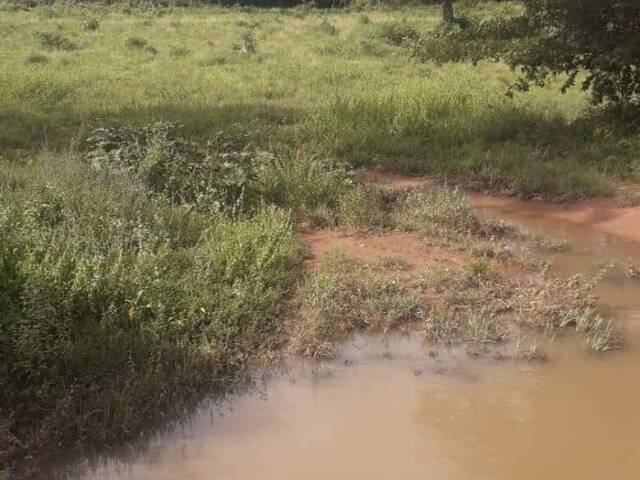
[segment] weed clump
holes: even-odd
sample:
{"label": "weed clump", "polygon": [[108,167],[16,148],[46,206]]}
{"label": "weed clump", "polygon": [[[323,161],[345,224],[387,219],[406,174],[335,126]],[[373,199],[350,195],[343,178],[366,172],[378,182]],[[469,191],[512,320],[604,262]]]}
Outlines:
{"label": "weed clump", "polygon": [[370,17],[365,14],[361,14],[359,15],[358,16],[358,23],[361,25],[368,25],[372,22],[371,21]]}
{"label": "weed clump", "polygon": [[632,279],[640,279],[640,266],[636,264],[630,259],[628,259],[626,265],[625,274],[627,278]]}
{"label": "weed clump", "polygon": [[261,164],[258,169],[255,182],[255,190],[263,202],[294,210],[293,211],[300,220],[311,220],[314,226],[326,226],[336,224],[335,212],[343,198],[352,188],[355,183],[355,178],[353,172],[348,164],[329,159],[319,158],[308,158],[298,155],[291,158],[286,158],[275,157],[269,161]]}
{"label": "weed clump", "polygon": [[339,222],[343,225],[360,230],[379,229],[383,229],[392,228],[395,224],[392,211],[396,197],[395,192],[379,188],[375,188],[364,185],[358,185],[346,193],[340,200],[337,210]]}
{"label": "weed clump", "polygon": [[94,18],[90,18],[85,20],[82,23],[82,29],[87,32],[94,32],[98,30],[100,25],[99,21]]}
{"label": "weed clump", "polygon": [[319,26],[319,30],[324,33],[328,35],[334,36],[338,33],[337,29],[334,24],[332,24],[325,16]]}
{"label": "weed clump", "polygon": [[177,58],[180,57],[185,57],[189,55],[190,54],[190,50],[184,47],[176,46],[175,46],[171,48],[171,55]]}
{"label": "weed clump", "polygon": [[76,43],[60,32],[40,32],[38,35],[41,45],[45,48],[49,49],[69,51],[78,49],[79,47]]}
{"label": "weed clump", "polygon": [[45,64],[49,62],[49,58],[45,55],[43,54],[36,53],[29,55],[25,60],[25,64],[36,65],[40,65]]}
{"label": "weed clump", "polygon": [[337,342],[345,339],[348,335],[358,331],[383,332],[419,319],[422,315],[423,308],[419,298],[400,283],[387,276],[374,267],[352,258],[336,253],[328,257],[318,270],[305,282],[299,293],[300,306],[292,325],[292,347],[296,352],[316,358],[321,357],[330,357],[334,355]]}
{"label": "weed clump", "polygon": [[232,49],[237,52],[245,54],[255,54],[257,51],[257,40],[253,31],[251,30],[246,30],[242,35],[239,43],[233,44]]}
{"label": "weed clump", "polygon": [[410,25],[405,21],[395,21],[382,24],[378,29],[378,36],[384,39],[388,43],[398,46],[415,41],[420,37],[419,33]]}
{"label": "weed clump", "polygon": [[151,56],[157,55],[157,49],[152,45],[144,38],[136,36],[133,36],[128,38],[126,42],[126,46],[131,49],[135,49],[143,51]]}
{"label": "weed clump", "polygon": [[423,287],[438,301],[426,322],[425,329],[429,340],[435,343],[466,343],[473,353],[485,352],[490,345],[502,343],[516,334],[514,327],[549,333],[559,329],[572,328],[585,335],[585,343],[595,351],[604,351],[621,347],[621,338],[613,322],[604,320],[597,312],[594,297],[590,294],[595,284],[593,280],[589,281],[580,276],[571,277],[568,281],[560,279],[548,279],[542,275],[531,277],[523,281],[510,280],[492,269],[489,259],[478,259],[464,269],[449,268],[442,266],[431,266],[422,276]]}
{"label": "weed clump", "polygon": [[482,230],[483,224],[477,217],[463,194],[456,189],[446,188],[427,193],[411,192],[402,203],[397,214],[397,222],[399,227],[409,231],[417,231],[425,233],[431,236],[447,239],[457,238],[474,233],[478,233]]}

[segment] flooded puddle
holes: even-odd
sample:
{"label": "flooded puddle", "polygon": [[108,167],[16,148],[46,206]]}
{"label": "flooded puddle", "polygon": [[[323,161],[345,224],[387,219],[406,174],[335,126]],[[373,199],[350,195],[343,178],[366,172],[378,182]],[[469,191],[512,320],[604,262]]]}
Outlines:
{"label": "flooded puddle", "polygon": [[582,212],[576,214],[572,211],[545,204],[492,197],[474,197],[471,202],[476,210],[481,216],[498,218],[516,225],[527,233],[556,237],[567,241],[569,248],[566,252],[548,254],[544,257],[551,262],[555,272],[561,275],[580,273],[587,275],[595,275],[607,264],[616,263],[618,268],[612,269],[598,285],[596,291],[602,310],[614,313],[624,322],[629,323],[630,329],[635,327],[629,320],[640,320],[640,279],[627,278],[620,270],[629,260],[635,265],[640,265],[640,242],[629,240],[635,236],[628,233],[634,231],[636,236],[640,236],[640,219],[628,219],[633,228],[626,224],[619,230],[624,236],[613,235],[598,229],[598,219],[605,215],[601,212],[590,218]]}
{"label": "flooded puddle", "polygon": [[[640,328],[640,281],[615,275],[606,277],[597,288],[603,307],[619,315],[627,331],[628,343],[626,350],[607,355],[588,354],[576,337],[561,337],[554,342],[549,362],[494,361],[472,360],[463,353],[449,352],[434,358],[414,341],[397,337],[356,341],[345,357],[351,359],[350,365],[331,364],[314,373],[284,375],[268,385],[263,395],[243,395],[222,415],[203,415],[184,429],[134,452],[132,461],[112,459],[82,478],[86,480],[212,480],[370,479],[535,480],[543,479],[640,479]],[[559,219],[506,202],[500,205],[478,205],[484,215],[499,216],[535,233],[565,237],[572,250],[550,255],[559,274],[594,273],[604,261],[632,259],[640,264],[640,244],[601,233],[588,226]]]}

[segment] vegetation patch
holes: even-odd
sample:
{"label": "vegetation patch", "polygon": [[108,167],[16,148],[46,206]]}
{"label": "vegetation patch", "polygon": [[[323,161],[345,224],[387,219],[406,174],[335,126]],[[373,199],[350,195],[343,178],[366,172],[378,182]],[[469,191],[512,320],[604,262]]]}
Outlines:
{"label": "vegetation patch", "polygon": [[89,444],[125,438],[145,430],[161,417],[184,414],[206,393],[229,384],[257,353],[276,347],[286,299],[294,285],[301,251],[288,213],[267,208],[256,212],[252,218],[235,220],[210,213],[200,213],[151,193],[135,179],[99,172],[71,159],[61,163],[43,161],[24,166],[3,165],[0,186],[0,302],[4,316],[0,332],[0,374],[4,387],[0,393],[0,403],[11,416],[2,416],[7,448],[2,451],[6,460],[28,452],[41,455],[54,445]]}
{"label": "vegetation patch", "polygon": [[427,268],[422,277],[423,285],[436,301],[425,323],[426,338],[435,343],[455,344],[465,343],[473,354],[486,352],[490,345],[503,343],[507,340],[516,338],[520,333],[513,327],[548,332],[570,327],[584,334],[588,346],[595,351],[609,350],[621,347],[621,338],[613,323],[602,318],[597,312],[595,299],[591,294],[595,282],[576,275],[568,279],[548,279],[542,273],[519,280],[509,279],[492,268],[489,259],[479,259],[464,269],[454,269],[440,265],[434,265]]}
{"label": "vegetation patch", "polygon": [[51,49],[64,50],[69,51],[78,49],[79,47],[75,42],[60,32],[40,32],[38,35],[41,45],[45,48]]}
{"label": "vegetation patch", "polygon": [[388,274],[388,268],[394,269],[394,265],[380,264],[379,266],[369,265],[358,260],[336,253],[327,258],[318,271],[313,273],[300,290],[300,305],[291,327],[291,345],[294,351],[315,358],[332,358],[335,354],[336,343],[347,339],[349,335],[359,331],[374,332],[385,332],[390,329],[405,326],[424,316],[423,307],[419,297]]}
{"label": "vegetation patch", "polygon": [[410,25],[405,21],[396,21],[383,24],[378,28],[378,35],[389,43],[396,46],[416,41],[419,37],[418,32]]}
{"label": "vegetation patch", "polygon": [[[0,385],[0,464],[55,455],[62,449],[118,442],[152,429],[155,421],[181,417],[211,392],[225,390],[257,359],[285,348],[313,357],[330,357],[349,334],[419,326],[435,344],[465,345],[476,354],[519,339],[519,330],[542,332],[570,328],[582,332],[593,350],[615,349],[621,339],[615,326],[598,314],[590,294],[592,282],[577,277],[565,282],[535,275],[516,281],[503,272],[522,259],[504,240],[520,241],[546,252],[561,252],[566,246],[556,239],[520,237],[501,224],[480,220],[471,209],[460,187],[537,199],[572,200],[615,193],[614,183],[640,179],[639,140],[633,106],[637,101],[637,69],[624,67],[636,56],[635,15],[616,16],[611,8],[596,18],[593,51],[602,69],[590,70],[579,50],[558,51],[576,27],[584,41],[582,16],[552,15],[553,29],[537,29],[519,3],[507,1],[457,2],[455,21],[441,23],[441,4],[384,8],[367,0],[352,3],[350,11],[320,11],[308,3],[289,9],[222,8],[218,6],[112,5],[39,4],[1,5],[2,68],[0,84]],[[414,242],[400,257],[387,248],[381,258],[363,261],[336,254],[307,274],[300,266],[305,253],[297,232],[320,227],[341,230],[350,235],[410,236]],[[447,187],[426,192],[379,188],[357,181],[353,167],[425,174]],[[450,257],[446,267],[432,266],[418,278],[413,254],[419,251],[423,238],[427,263],[433,250]],[[586,1],[527,0],[528,5],[543,9],[563,1],[569,13],[580,12]],[[638,268],[632,263],[619,266],[620,274],[636,279]],[[559,90],[584,78],[591,91]],[[513,65],[525,65],[523,88],[510,88],[520,77]],[[603,37],[626,48],[602,48]],[[528,359],[540,356],[535,344],[524,353]]]}

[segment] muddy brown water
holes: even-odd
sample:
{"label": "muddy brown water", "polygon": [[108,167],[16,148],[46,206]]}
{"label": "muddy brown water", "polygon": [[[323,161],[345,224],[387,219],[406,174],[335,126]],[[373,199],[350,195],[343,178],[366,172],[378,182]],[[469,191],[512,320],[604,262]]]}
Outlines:
{"label": "muddy brown water", "polygon": [[[414,340],[401,337],[355,339],[343,351],[349,365],[335,363],[315,368],[313,374],[303,367],[273,380],[262,394],[240,396],[223,415],[202,414],[187,426],[144,447],[131,447],[128,461],[114,456],[81,478],[85,480],[179,480],[418,479],[451,480],[578,479],[640,479],[640,281],[614,275],[606,277],[597,288],[603,308],[618,315],[626,331],[628,345],[624,351],[601,355],[589,354],[575,336],[562,336],[550,345],[550,361],[540,363],[470,360],[462,352],[450,351],[433,358]],[[566,237],[573,250],[551,255],[558,273],[594,272],[603,261],[633,259],[640,264],[640,244],[605,234],[590,226],[547,216],[543,207],[524,209],[516,203],[486,204],[475,202],[481,213],[509,220],[532,232]]]}

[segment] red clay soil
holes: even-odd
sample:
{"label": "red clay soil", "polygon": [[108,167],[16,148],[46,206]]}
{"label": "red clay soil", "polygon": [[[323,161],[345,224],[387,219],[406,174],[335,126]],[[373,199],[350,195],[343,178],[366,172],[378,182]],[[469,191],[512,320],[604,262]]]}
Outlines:
{"label": "red clay soil", "polygon": [[377,261],[386,257],[390,257],[404,260],[412,270],[424,268],[429,263],[440,262],[452,265],[462,265],[462,260],[445,249],[428,245],[419,235],[402,232],[394,232],[381,234],[363,233],[353,233],[330,230],[320,230],[302,235],[311,250],[311,258],[308,262],[308,268],[315,268],[330,251],[339,251],[347,256],[359,258],[368,262]]}
{"label": "red clay soil", "polygon": [[[470,194],[470,203],[475,208],[516,211],[524,213],[587,226],[591,229],[629,241],[640,242],[640,206],[624,207],[619,206],[612,200],[599,199],[582,201],[574,204],[566,205],[520,200],[510,197],[504,197],[476,194]],[[428,190],[434,188],[434,183],[431,179],[423,177],[412,177],[395,174],[376,172],[362,172],[361,176],[365,182],[389,186],[398,189],[409,189]]]}

